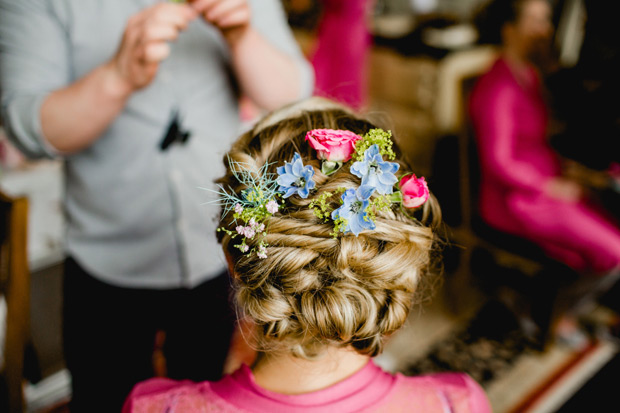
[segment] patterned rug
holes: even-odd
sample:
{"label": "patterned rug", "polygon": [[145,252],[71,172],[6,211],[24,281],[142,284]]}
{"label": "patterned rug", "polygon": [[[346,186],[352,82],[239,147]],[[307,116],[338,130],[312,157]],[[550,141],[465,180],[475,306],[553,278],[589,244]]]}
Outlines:
{"label": "patterned rug", "polygon": [[618,349],[616,343],[595,338],[583,332],[579,340],[548,343],[544,351],[540,351],[537,342],[525,333],[512,313],[497,302],[489,302],[471,319],[446,337],[430,346],[427,352],[399,369],[404,375],[417,375],[436,372],[453,371],[466,372],[485,388],[495,413],[534,412],[543,413],[556,411],[585,383],[615,355]]}
{"label": "patterned rug", "polygon": [[435,344],[425,356],[402,370],[404,375],[417,375],[426,373],[448,371],[462,371],[467,373],[479,383],[484,386],[498,378],[504,373],[510,370],[516,359],[526,352],[533,351],[535,343],[523,333],[517,321],[507,309],[498,303],[490,302],[481,309],[471,322],[440,342]]}

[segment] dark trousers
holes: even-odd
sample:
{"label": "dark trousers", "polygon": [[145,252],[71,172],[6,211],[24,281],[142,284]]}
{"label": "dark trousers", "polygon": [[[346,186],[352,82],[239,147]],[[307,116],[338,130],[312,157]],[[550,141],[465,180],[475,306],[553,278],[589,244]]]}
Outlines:
{"label": "dark trousers", "polygon": [[174,379],[215,380],[220,378],[234,326],[234,314],[229,304],[230,279],[225,273],[192,289],[153,290],[124,288],[109,285],[94,278],[84,271],[75,260],[68,258],[65,263],[63,326],[64,350],[67,367],[72,376],[72,390],[71,413],[90,412],[119,412],[127,395],[135,384],[153,376],[153,354],[156,331],[165,331],[164,355],[166,360],[167,376]]}

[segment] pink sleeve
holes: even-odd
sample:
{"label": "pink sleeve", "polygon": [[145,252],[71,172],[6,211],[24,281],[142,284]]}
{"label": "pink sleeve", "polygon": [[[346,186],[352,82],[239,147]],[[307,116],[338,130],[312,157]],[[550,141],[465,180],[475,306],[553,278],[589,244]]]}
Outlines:
{"label": "pink sleeve", "polygon": [[518,97],[511,88],[494,85],[497,90],[477,90],[479,96],[472,96],[472,116],[478,142],[482,172],[496,177],[502,182],[514,187],[538,192],[542,191],[543,186],[548,177],[541,175],[531,164],[515,159],[514,152],[516,139],[517,121],[515,116],[516,104]]}
{"label": "pink sleeve", "polygon": [[149,396],[164,393],[175,388],[180,387],[190,382],[188,381],[180,382],[168,379],[158,378],[153,378],[137,384],[130,393],[123,406],[122,413],[137,413],[141,411],[141,408],[136,408],[137,403],[136,402],[141,399],[146,398]]}
{"label": "pink sleeve", "polygon": [[439,395],[442,400],[444,410],[456,413],[492,413],[491,407],[487,397],[484,391],[479,384],[466,374],[462,373],[439,373],[429,377],[439,391]]}
{"label": "pink sleeve", "polygon": [[472,413],[492,413],[491,406],[486,394],[480,385],[469,376],[467,375],[463,375],[463,378],[468,389],[468,392],[470,396],[470,409]]}

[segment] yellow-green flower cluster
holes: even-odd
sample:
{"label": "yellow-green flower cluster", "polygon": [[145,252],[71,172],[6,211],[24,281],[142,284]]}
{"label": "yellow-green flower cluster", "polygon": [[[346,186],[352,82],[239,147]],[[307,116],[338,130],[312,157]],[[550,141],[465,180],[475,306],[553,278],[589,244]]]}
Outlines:
{"label": "yellow-green flower cluster", "polygon": [[387,156],[389,160],[393,160],[397,157],[392,148],[393,143],[391,131],[386,131],[378,128],[376,129],[372,129],[365,134],[362,140],[357,141],[355,148],[355,152],[354,159],[360,162],[364,160],[364,154],[366,150],[375,144],[379,146],[380,154],[383,156]]}
{"label": "yellow-green flower cluster", "polygon": [[371,221],[376,222],[377,214],[379,212],[385,212],[391,210],[392,201],[390,196],[386,195],[379,195],[370,199],[370,204],[367,209],[368,216]]}
{"label": "yellow-green flower cluster", "polygon": [[345,188],[338,188],[334,193],[327,191],[322,193],[314,200],[309,204],[309,208],[313,210],[316,217],[325,221],[327,221],[331,218],[331,214],[333,210],[328,203],[328,199],[345,191]]}

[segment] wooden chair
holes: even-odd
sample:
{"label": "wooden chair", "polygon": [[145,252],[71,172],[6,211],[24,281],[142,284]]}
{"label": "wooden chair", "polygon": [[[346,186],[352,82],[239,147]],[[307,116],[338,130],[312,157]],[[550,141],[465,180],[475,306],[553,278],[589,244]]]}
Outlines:
{"label": "wooden chair", "polygon": [[24,411],[23,379],[24,349],[29,339],[30,323],[29,305],[30,293],[30,281],[27,252],[27,237],[28,199],[24,197],[13,198],[0,192],[0,296],[4,297],[7,309],[5,342],[3,352],[4,363],[1,373],[6,384],[7,399],[4,406],[0,406],[0,410],[8,406],[8,412],[12,413]]}

